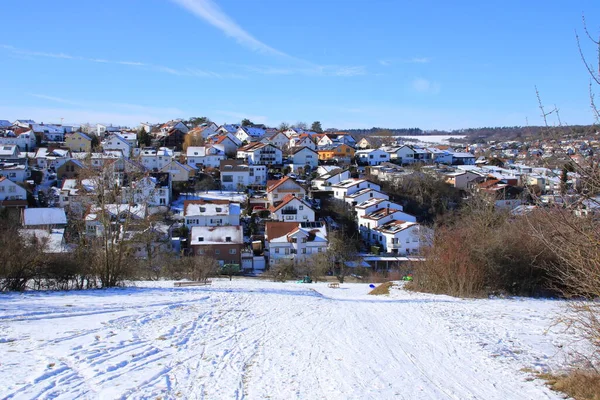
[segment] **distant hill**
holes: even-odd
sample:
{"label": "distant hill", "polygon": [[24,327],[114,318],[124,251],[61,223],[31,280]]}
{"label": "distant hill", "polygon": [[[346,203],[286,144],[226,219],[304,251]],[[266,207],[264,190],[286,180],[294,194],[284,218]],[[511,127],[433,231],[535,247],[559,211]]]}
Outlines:
{"label": "distant hill", "polygon": [[382,135],[400,136],[439,135],[461,135],[466,136],[466,140],[470,142],[493,140],[517,140],[526,138],[531,139],[541,138],[544,136],[554,136],[569,137],[586,136],[594,133],[600,130],[598,126],[594,125],[572,125],[574,126],[551,127],[536,126],[490,127],[472,128],[453,130],[423,130],[419,128],[384,128],[374,127],[370,129],[345,129],[345,131],[357,136]]}

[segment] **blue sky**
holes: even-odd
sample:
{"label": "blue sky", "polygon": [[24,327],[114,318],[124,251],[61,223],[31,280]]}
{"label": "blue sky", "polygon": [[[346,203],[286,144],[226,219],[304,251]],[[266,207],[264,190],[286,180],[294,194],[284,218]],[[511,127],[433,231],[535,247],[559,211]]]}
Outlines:
{"label": "blue sky", "polygon": [[[563,123],[586,124],[594,122],[589,105],[589,79],[578,53],[574,31],[582,31],[581,15],[586,14],[591,33],[600,34],[600,1],[484,1],[316,0],[122,0],[86,1],[64,0],[23,0],[6,2],[1,6],[3,27],[0,37],[0,119],[32,118],[39,122],[91,123],[102,122],[135,126],[143,121],[156,122],[178,117],[207,116],[218,123],[237,122],[244,118],[275,126],[284,121],[288,123],[322,121],[324,128],[419,127],[426,129],[455,129],[468,127],[541,124],[535,91],[537,85],[545,104],[559,106]],[[596,50],[585,42],[585,49],[593,59]]]}

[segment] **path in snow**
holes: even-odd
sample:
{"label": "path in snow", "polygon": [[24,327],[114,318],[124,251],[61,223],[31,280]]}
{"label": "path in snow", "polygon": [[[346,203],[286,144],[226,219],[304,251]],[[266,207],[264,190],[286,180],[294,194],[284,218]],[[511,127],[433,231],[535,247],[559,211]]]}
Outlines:
{"label": "path in snow", "polygon": [[140,399],[144,398],[185,399],[385,399],[560,399],[539,381],[522,372],[520,368],[547,364],[565,336],[544,336],[543,332],[557,306],[554,302],[494,300],[469,301],[397,291],[390,298],[367,296],[368,285],[344,285],[345,289],[328,289],[325,284],[307,285],[273,283],[255,280],[217,281],[210,288],[151,287],[100,291],[0,296],[0,398],[14,399],[65,398]]}

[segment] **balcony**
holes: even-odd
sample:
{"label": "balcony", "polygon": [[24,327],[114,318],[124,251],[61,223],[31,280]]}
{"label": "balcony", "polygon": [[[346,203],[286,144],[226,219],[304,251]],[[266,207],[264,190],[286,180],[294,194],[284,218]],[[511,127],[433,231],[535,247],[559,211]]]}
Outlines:
{"label": "balcony", "polygon": [[387,246],[388,249],[400,249],[402,248],[402,244],[400,243],[388,243]]}
{"label": "balcony", "polygon": [[294,215],[298,213],[298,210],[294,208],[285,208],[281,210],[281,213],[284,215]]}

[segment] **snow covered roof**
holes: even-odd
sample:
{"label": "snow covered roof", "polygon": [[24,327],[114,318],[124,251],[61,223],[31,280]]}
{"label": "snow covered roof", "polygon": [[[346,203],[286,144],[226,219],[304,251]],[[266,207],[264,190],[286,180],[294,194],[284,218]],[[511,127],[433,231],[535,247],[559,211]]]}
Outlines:
{"label": "snow covered roof", "polygon": [[265,236],[269,242],[278,243],[283,243],[290,242],[292,236],[300,235],[307,237],[307,241],[312,242],[327,242],[327,234],[326,225],[322,222],[266,222],[265,227]]}
{"label": "snow covered roof", "polygon": [[23,211],[23,225],[27,227],[28,226],[53,225],[62,225],[67,224],[67,218],[64,209],[60,208],[28,208]]}
{"label": "snow covered roof", "polygon": [[64,235],[64,229],[53,229],[49,231],[45,229],[22,229],[18,231],[21,237],[29,239],[34,237],[41,241],[45,242],[44,252],[52,254],[68,252],[69,248],[65,245],[63,241]]}
{"label": "snow covered roof", "polygon": [[184,216],[195,216],[200,215],[204,216],[235,215],[240,215],[241,209],[239,203],[231,203],[227,200],[193,200],[184,202]]}
{"label": "snow covered roof", "polygon": [[13,125],[7,120],[0,120],[0,128],[7,128]]}
{"label": "snow covered roof", "polygon": [[243,244],[243,232],[241,226],[236,225],[234,226],[216,226],[212,227],[202,226],[196,226],[191,228],[191,245],[213,245],[230,243],[231,244]]}
{"label": "snow covered roof", "polygon": [[142,219],[145,217],[146,209],[145,205],[139,204],[134,205],[124,204],[106,204],[103,209],[98,206],[92,206],[89,212],[84,219],[87,221],[92,221],[97,219],[102,210],[112,216],[122,215],[124,213],[131,215],[134,218]]}
{"label": "snow covered roof", "polygon": [[390,233],[394,234],[414,226],[418,226],[419,224],[414,222],[410,222],[397,220],[394,220],[389,222],[374,229],[374,230],[379,231],[383,233]]}

